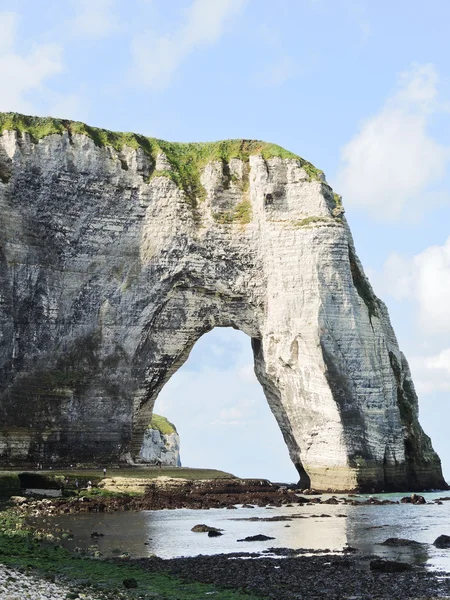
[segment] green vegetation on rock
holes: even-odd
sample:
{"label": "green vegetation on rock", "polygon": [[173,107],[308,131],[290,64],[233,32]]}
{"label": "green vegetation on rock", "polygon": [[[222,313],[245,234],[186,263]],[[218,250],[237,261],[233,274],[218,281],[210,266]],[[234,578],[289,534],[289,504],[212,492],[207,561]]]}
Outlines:
{"label": "green vegetation on rock", "polygon": [[306,227],[308,226],[322,223],[323,224],[329,224],[342,223],[342,220],[338,218],[325,217],[321,216],[311,216],[295,222],[295,227]]}
{"label": "green vegetation on rock", "polygon": [[244,199],[236,205],[233,211],[221,212],[213,213],[213,217],[216,222],[222,224],[234,224],[232,223],[246,224],[250,223],[252,216],[252,209],[250,201],[248,199]]}
{"label": "green vegetation on rock", "polygon": [[336,209],[340,209],[343,208],[342,201],[342,196],[335,192],[334,191],[333,196],[335,203],[335,207]]}
{"label": "green vegetation on rock", "polygon": [[175,425],[170,422],[164,417],[153,413],[149,428],[150,429],[158,430],[162,435],[169,435],[177,432]]}
{"label": "green vegetation on rock", "polygon": [[309,162],[277,145],[261,141],[240,139],[201,143],[179,143],[169,142],[133,133],[121,133],[93,127],[80,122],[48,117],[43,118],[23,115],[15,113],[0,113],[0,133],[7,130],[12,130],[28,134],[36,142],[43,138],[53,134],[62,134],[66,132],[70,135],[79,134],[90,137],[98,147],[110,146],[119,152],[125,147],[142,150],[155,165],[156,156],[163,151],[173,169],[153,173],[151,176],[163,176],[172,179],[185,193],[194,208],[205,196],[205,191],[200,181],[201,170],[210,162],[215,161],[227,162],[234,157],[247,162],[252,155],[260,155],[265,159],[277,158],[298,160],[311,179],[321,180],[323,173]]}
{"label": "green vegetation on rock", "polygon": [[252,215],[252,209],[250,201],[246,199],[241,202],[237,204],[234,213],[235,220],[241,224],[246,224],[250,223]]}

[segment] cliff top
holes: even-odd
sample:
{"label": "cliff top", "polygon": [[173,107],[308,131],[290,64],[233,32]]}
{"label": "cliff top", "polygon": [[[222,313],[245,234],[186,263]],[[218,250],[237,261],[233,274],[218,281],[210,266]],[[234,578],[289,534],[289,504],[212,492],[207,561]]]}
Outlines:
{"label": "cliff top", "polygon": [[201,196],[200,171],[206,164],[212,161],[228,162],[231,158],[238,158],[247,162],[252,155],[261,155],[264,159],[277,158],[298,160],[311,179],[321,179],[323,173],[312,164],[295,154],[275,144],[257,140],[238,139],[213,142],[185,143],[170,142],[130,132],[116,132],[90,126],[82,122],[48,117],[38,117],[9,112],[0,114],[0,133],[9,130],[28,133],[35,142],[49,135],[65,133],[87,135],[99,147],[111,146],[119,153],[124,147],[142,150],[154,162],[159,153],[165,154],[173,170],[156,174],[168,176],[184,189],[188,196]]}
{"label": "cliff top", "polygon": [[157,430],[163,435],[167,435],[172,434],[177,432],[175,425],[170,422],[164,417],[153,413],[152,416],[151,422],[148,428],[151,429]]}

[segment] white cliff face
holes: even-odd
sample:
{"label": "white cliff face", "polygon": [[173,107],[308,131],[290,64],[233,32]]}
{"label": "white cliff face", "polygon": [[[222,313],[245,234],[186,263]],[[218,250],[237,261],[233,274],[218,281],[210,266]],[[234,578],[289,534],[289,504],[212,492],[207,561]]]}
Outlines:
{"label": "white cliff face", "polygon": [[163,152],[152,161],[142,149],[99,147],[86,135],[62,133],[33,142],[28,135],[5,130],[0,141],[0,446],[2,461],[75,460],[88,457],[139,455],[154,401],[167,380],[184,363],[197,339],[215,326],[233,326],[252,337],[256,372],[302,479],[318,489],[415,489],[444,486],[438,458],[417,421],[417,401],[406,360],[400,351],[384,305],[376,298],[357,258],[350,233],[338,201],[322,177],[312,176],[301,160],[253,155],[246,160],[211,161],[202,167],[203,196],[193,201],[166,173],[177,168]]}
{"label": "white cliff face", "polygon": [[163,434],[158,430],[149,428],[145,430],[139,458],[143,462],[166,466],[181,467],[180,452],[180,440],[178,433]]}

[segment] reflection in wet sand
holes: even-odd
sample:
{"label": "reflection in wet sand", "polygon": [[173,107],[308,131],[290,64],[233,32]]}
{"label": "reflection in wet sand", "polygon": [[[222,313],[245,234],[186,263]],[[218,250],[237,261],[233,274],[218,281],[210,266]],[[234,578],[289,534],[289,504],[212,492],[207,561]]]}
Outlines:
{"label": "reflection in wet sand", "polygon": [[[348,517],[346,521],[348,544],[361,550],[364,554],[377,556],[391,560],[398,560],[415,564],[424,564],[430,557],[427,542],[420,545],[408,545],[388,546],[383,544],[388,538],[394,538],[418,541],[420,536],[417,526],[417,515],[410,508],[411,514],[404,510],[404,505],[397,505],[384,507],[370,506],[358,507],[348,506]],[[412,527],[415,522],[416,527]]]}
{"label": "reflection in wet sand", "polygon": [[[261,551],[269,547],[277,547],[342,550],[347,540],[345,518],[336,516],[337,512],[344,515],[347,507],[327,507],[327,514],[321,506],[278,508],[269,513],[263,508],[239,509],[239,520],[230,517],[230,511],[223,509],[197,510],[172,510],[69,515],[47,518],[45,524],[40,518],[33,522],[52,530],[56,527],[73,533],[73,539],[61,539],[64,545],[72,549],[76,547],[87,548],[95,543],[104,556],[112,556],[120,550],[128,552],[133,556],[147,556],[155,554],[163,558],[247,551]],[[191,531],[192,527],[201,522],[223,530],[223,534],[219,539]],[[276,539],[269,542],[242,543],[236,540],[259,533]],[[292,518],[288,521],[266,520],[269,514],[273,518],[275,511],[279,515]],[[93,531],[103,535],[91,539]],[[258,516],[262,521],[249,520]]]}

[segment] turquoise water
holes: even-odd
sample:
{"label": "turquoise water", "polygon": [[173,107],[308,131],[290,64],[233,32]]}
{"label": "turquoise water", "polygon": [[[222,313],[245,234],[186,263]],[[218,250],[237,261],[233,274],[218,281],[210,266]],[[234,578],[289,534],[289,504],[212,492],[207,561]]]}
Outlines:
{"label": "turquoise water", "polygon": [[[445,492],[424,494],[428,503],[424,505],[407,504],[375,506],[319,505],[272,508],[253,508],[194,510],[187,509],[99,514],[68,515],[46,518],[45,526],[52,531],[59,529],[70,530],[74,536],[73,540],[62,540],[63,544],[71,548],[77,547],[86,548],[96,543],[104,556],[112,556],[119,551],[128,552],[134,557],[143,557],[155,554],[163,558],[237,552],[260,552],[272,547],[280,547],[322,550],[342,550],[347,544],[366,553],[426,565],[431,568],[450,572],[450,550],[438,550],[431,544],[441,534],[450,535],[450,500],[439,506],[431,501],[446,496]],[[378,545],[389,537],[405,538],[424,543],[418,548],[392,548]],[[200,522],[223,530],[222,537],[210,538],[204,533],[192,533],[191,528]],[[275,538],[264,542],[240,542],[236,540],[256,534],[262,534]],[[258,517],[266,519],[279,516],[292,517],[291,521],[249,521],[245,519]],[[406,494],[376,495],[379,498],[399,499]],[[90,538],[93,531],[104,534],[97,539]]]}

